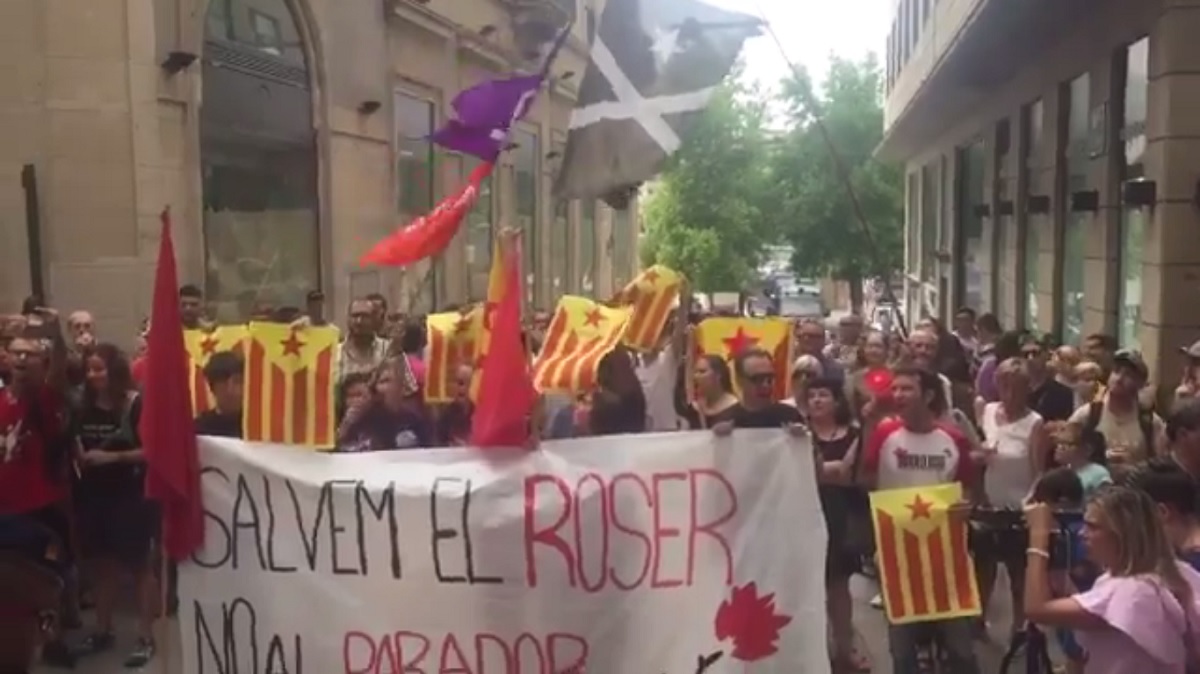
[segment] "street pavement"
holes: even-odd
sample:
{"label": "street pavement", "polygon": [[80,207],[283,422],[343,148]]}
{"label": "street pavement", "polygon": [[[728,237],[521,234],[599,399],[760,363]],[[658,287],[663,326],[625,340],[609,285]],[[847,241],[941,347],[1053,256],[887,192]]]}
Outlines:
{"label": "street pavement", "polygon": [[[856,576],[851,583],[855,601],[855,619],[859,652],[868,657],[872,664],[873,674],[892,674],[888,649],[886,620],[881,610],[870,607],[869,602],[877,590],[872,580]],[[1006,579],[1001,577],[990,617],[990,640],[986,643],[976,642],[976,648],[983,674],[996,674],[1004,652],[1011,612]],[[118,646],[106,654],[82,660],[74,671],[78,674],[116,674],[124,670],[123,661],[133,646],[135,630],[132,616],[124,615],[118,627]],[[140,671],[146,674],[181,674],[180,655],[180,642],[177,629],[164,640],[161,636],[159,657]],[[54,674],[64,671],[43,667],[35,670],[34,674]],[[330,671],[316,674],[335,674]],[[1018,674],[1022,669],[1008,674]]]}

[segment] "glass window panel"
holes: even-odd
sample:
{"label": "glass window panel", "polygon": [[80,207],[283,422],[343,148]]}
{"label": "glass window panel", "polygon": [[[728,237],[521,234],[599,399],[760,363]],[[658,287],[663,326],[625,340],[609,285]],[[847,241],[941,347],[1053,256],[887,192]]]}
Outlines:
{"label": "glass window panel", "polygon": [[306,67],[306,62],[302,40],[291,12],[285,0],[210,0],[206,19],[208,39],[215,38],[234,42],[299,67]]}
{"label": "glass window panel", "polygon": [[[1139,330],[1141,317],[1143,262],[1142,249],[1146,231],[1146,213],[1138,208],[1125,208],[1122,212],[1120,227],[1120,251],[1119,258],[1120,280],[1118,288],[1118,337],[1122,346],[1128,348],[1140,348]],[[1136,180],[1144,177],[1144,165],[1146,101],[1148,93],[1148,40],[1144,38],[1129,46],[1126,55],[1126,82],[1124,95],[1125,115],[1124,141],[1125,165],[1123,179]]]}
{"label": "glass window panel", "polygon": [[206,286],[218,320],[228,323],[246,319],[256,307],[304,306],[305,292],[319,286],[319,256],[315,199],[315,160],[312,147],[287,147],[280,149],[205,140],[203,178]]}
{"label": "glass window panel", "polygon": [[[479,200],[473,209],[468,213],[466,223],[468,231],[468,269],[469,283],[468,294],[471,301],[481,301],[486,299],[493,249],[493,219],[494,211],[493,188],[493,178],[489,177],[481,185]],[[462,179],[465,181],[468,175],[482,162],[478,159],[470,156],[467,161]]]}
{"label": "glass window panel", "polygon": [[540,154],[538,135],[519,128],[515,133],[515,142],[519,145],[514,149],[515,177],[515,191],[517,222],[523,233],[523,240],[527,242],[524,248],[526,268],[534,281],[526,284],[527,301],[531,304],[538,295],[538,281],[541,277],[541,261],[538,252],[538,161]]}
{"label": "glass window panel", "polygon": [[933,163],[922,168],[921,173],[920,210],[920,245],[922,253],[922,277],[925,281],[932,282],[935,274],[937,249],[938,215],[937,203],[938,195],[938,166]]}
{"label": "glass window panel", "polygon": [[[397,91],[394,96],[398,209],[402,221],[410,221],[431,211],[435,202],[435,157],[433,145],[425,140],[435,129],[435,107],[432,102]],[[438,280],[441,261],[439,256],[425,272],[406,272],[415,309],[432,310],[436,307]]]}
{"label": "glass window panel", "polygon": [[588,201],[581,204],[581,219],[579,233],[579,258],[580,276],[579,289],[580,293],[586,296],[592,296],[594,292],[596,251],[596,217],[597,203]]}
{"label": "glass window panel", "polygon": [[[1091,220],[1090,214],[1069,211],[1065,222],[1064,243],[1061,252],[1062,287],[1061,308],[1063,317],[1062,342],[1068,344],[1078,344],[1082,337],[1085,301],[1084,268],[1085,244],[1088,226]],[[1087,173],[1088,163],[1087,146],[1089,133],[1090,77],[1085,74],[1071,81],[1067,86],[1068,122],[1067,155],[1067,193],[1064,198],[1069,199],[1071,193],[1089,190]]]}
{"label": "glass window panel", "polygon": [[918,174],[914,172],[908,174],[906,184],[907,199],[906,218],[906,237],[908,246],[906,267],[909,274],[915,275],[919,273],[920,250],[919,193]]}
{"label": "glass window panel", "polygon": [[985,219],[976,208],[985,202],[985,171],[986,153],[983,141],[979,140],[964,149],[961,165],[963,170],[964,202],[961,215],[964,241],[965,301],[968,306],[974,307],[981,312],[991,311],[992,283],[992,272],[990,236],[985,236]]}

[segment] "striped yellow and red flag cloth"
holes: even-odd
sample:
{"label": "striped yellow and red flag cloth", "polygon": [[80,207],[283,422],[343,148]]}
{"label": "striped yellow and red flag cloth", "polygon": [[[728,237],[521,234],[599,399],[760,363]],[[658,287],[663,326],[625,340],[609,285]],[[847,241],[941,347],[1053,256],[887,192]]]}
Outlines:
{"label": "striped yellow and red flag cloth", "polygon": [[339,334],[335,326],[301,327],[284,324],[254,322],[249,325],[246,343],[246,356],[243,430],[246,440],[307,446],[317,448],[331,448],[335,442],[335,355]]}
{"label": "striped yellow and red flag cloth", "polygon": [[534,386],[540,391],[559,391],[575,393],[589,391],[595,386],[598,367],[602,358],[620,344],[630,319],[630,309],[606,307],[586,298],[575,296],[563,296],[559,302],[546,334],[542,349],[533,365]]}
{"label": "striped yellow and red flag cloth", "polygon": [[477,357],[478,345],[483,332],[483,308],[478,306],[467,312],[447,312],[428,316],[426,320],[427,339],[426,360],[427,371],[424,392],[425,401],[432,403],[446,403],[453,401],[455,373],[457,367],[463,363],[476,367],[479,361]]}
{"label": "striped yellow and red flag cloth", "polygon": [[[715,355],[724,358],[733,372],[734,359],[740,352],[752,348],[762,349],[771,354],[775,370],[775,397],[781,400],[790,394],[790,372],[792,356],[792,328],[789,320],[782,318],[754,318],[712,317],[701,321],[695,328],[692,346],[694,358],[707,355]],[[737,380],[735,375],[734,380],[735,392],[739,392]]]}
{"label": "striped yellow and red flag cloth", "polygon": [[679,296],[683,281],[682,275],[662,265],[655,265],[642,272],[623,289],[615,295],[612,301],[612,305],[633,307],[630,322],[625,334],[624,343],[631,348],[641,351],[651,351],[659,345],[663,329]]}
{"label": "striped yellow and red flag cloth", "polygon": [[494,320],[499,303],[504,296],[505,284],[503,269],[503,255],[497,238],[493,246],[492,261],[489,274],[486,300],[481,310],[478,337],[475,342],[474,363],[476,367],[473,373],[470,394],[472,400],[477,400],[481,382],[482,370],[478,366],[482,364],[484,356],[487,352]]}
{"label": "striped yellow and red flag cloth", "polygon": [[210,331],[195,329],[184,330],[184,342],[189,358],[189,380],[193,417],[213,408],[215,403],[206,381],[203,370],[213,354],[224,351],[233,351],[243,355],[243,345],[247,332],[247,325],[228,325],[218,327]]}
{"label": "striped yellow and red flag cloth", "polygon": [[962,499],[962,485],[953,484],[872,492],[870,499],[877,546],[881,591],[889,623],[902,624],[981,615],[981,602],[972,560],[968,551],[966,524],[951,522],[947,508]]}

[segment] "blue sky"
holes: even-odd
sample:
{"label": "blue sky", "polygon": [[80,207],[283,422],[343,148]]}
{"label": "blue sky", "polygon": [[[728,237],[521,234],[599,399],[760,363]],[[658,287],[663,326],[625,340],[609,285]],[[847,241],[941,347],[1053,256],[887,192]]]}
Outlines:
{"label": "blue sky", "polygon": [[[859,58],[873,51],[882,59],[891,18],[892,0],[705,0],[711,4],[753,15],[764,14],[783,43],[788,57],[798,65],[804,65],[817,79],[823,79],[831,52],[848,58]],[[747,43],[743,53],[747,68],[747,75],[770,87],[788,74],[788,68],[773,40],[766,34]]]}

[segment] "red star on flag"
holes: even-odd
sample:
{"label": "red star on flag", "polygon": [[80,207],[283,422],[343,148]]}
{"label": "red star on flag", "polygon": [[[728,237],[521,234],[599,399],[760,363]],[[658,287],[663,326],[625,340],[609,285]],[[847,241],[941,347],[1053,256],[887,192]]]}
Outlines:
{"label": "red star on flag", "polygon": [[729,357],[733,357],[746,350],[754,346],[759,342],[759,338],[753,336],[746,333],[743,327],[739,326],[734,336],[722,340],[726,347]]}
{"label": "red star on flag", "polygon": [[919,494],[914,497],[913,502],[905,506],[911,511],[913,521],[921,518],[930,519],[932,514],[931,510],[934,503],[924,501]]}
{"label": "red star on flag", "polygon": [[293,355],[299,357],[305,344],[298,337],[297,333],[294,331],[289,334],[289,337],[281,342],[283,349],[283,355]]}
{"label": "red star on flag", "polygon": [[200,345],[203,355],[208,356],[214,354],[219,343],[217,340],[210,336],[206,336],[203,340]]}
{"label": "red star on flag", "polygon": [[590,326],[599,327],[604,318],[603,313],[598,308],[594,308],[586,314],[585,323],[586,326]]}

